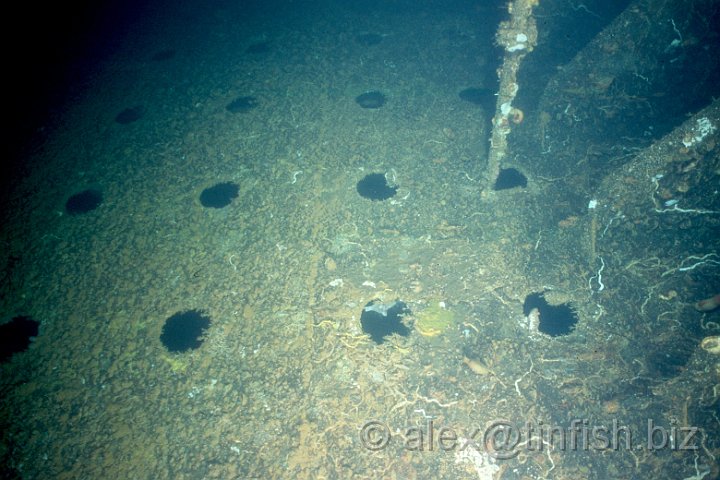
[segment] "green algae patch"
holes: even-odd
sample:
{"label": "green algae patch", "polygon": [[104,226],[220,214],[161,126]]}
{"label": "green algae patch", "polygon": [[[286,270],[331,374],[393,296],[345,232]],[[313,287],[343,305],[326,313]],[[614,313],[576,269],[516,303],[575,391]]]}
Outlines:
{"label": "green algae patch", "polygon": [[416,317],[415,327],[420,334],[427,337],[433,337],[442,334],[449,328],[455,325],[456,321],[456,317],[454,312],[446,308],[444,302],[432,301],[428,307],[418,313]]}

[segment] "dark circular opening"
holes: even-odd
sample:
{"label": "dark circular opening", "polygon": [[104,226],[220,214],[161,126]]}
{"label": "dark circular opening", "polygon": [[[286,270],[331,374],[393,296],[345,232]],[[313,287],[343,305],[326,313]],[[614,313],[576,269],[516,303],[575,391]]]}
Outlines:
{"label": "dark circular opening", "polygon": [[259,103],[255,97],[249,96],[243,96],[237,98],[231,102],[226,106],[226,110],[234,114],[239,113],[245,113],[257,107]]}
{"label": "dark circular opening", "polygon": [[398,186],[389,186],[386,178],[384,174],[374,173],[366,176],[357,183],[357,190],[360,196],[374,201],[377,200],[382,201],[390,198],[396,195]]}
{"label": "dark circular opening", "polygon": [[103,199],[102,192],[92,189],[87,189],[68,198],[65,207],[67,213],[71,215],[76,215],[89,212],[97,208],[102,203]]}
{"label": "dark circular opening", "polygon": [[510,189],[519,187],[523,188],[527,187],[527,177],[515,168],[509,168],[505,169],[501,169],[499,174],[495,182],[493,189],[498,190]]}
{"label": "dark circular opening", "polygon": [[203,340],[203,336],[211,324],[211,319],[200,311],[196,310],[191,310],[177,313],[167,319],[163,327],[160,339],[163,345],[171,352],[183,352],[192,349],[196,349],[201,346]]}
{"label": "dark circular opening", "polygon": [[569,304],[551,305],[546,301],[543,293],[533,293],[526,297],[523,307],[523,312],[525,316],[529,315],[532,310],[537,309],[539,313],[539,331],[553,337],[568,335],[574,330],[578,320],[576,312]]}
{"label": "dark circular opening", "polygon": [[373,46],[379,44],[383,39],[382,35],[374,33],[365,33],[358,35],[354,38],[359,45],[368,47],[369,46]]}
{"label": "dark circular opening", "polygon": [[145,110],[144,106],[138,105],[138,106],[127,108],[122,111],[115,116],[115,121],[120,124],[127,124],[132,123],[140,119],[144,116]]}
{"label": "dark circular opening", "polygon": [[203,206],[209,208],[223,208],[230,204],[234,198],[238,197],[239,187],[236,183],[229,182],[220,183],[205,189],[201,192],[200,201]]}
{"label": "dark circular opening", "polygon": [[403,316],[412,314],[404,302],[397,300],[396,301],[384,304],[377,301],[371,301],[364,307],[360,317],[361,324],[363,332],[367,333],[375,343],[380,344],[384,342],[387,336],[394,334],[405,336],[409,336],[410,330],[402,321]]}
{"label": "dark circular opening", "polygon": [[10,322],[0,325],[0,363],[8,361],[13,354],[25,351],[29,346],[33,338],[37,336],[39,331],[39,323],[28,316],[18,316],[13,318]]}
{"label": "dark circular opening", "polygon": [[386,102],[386,97],[382,92],[378,91],[369,91],[357,96],[355,100],[357,104],[363,108],[368,109],[377,109],[382,107]]}

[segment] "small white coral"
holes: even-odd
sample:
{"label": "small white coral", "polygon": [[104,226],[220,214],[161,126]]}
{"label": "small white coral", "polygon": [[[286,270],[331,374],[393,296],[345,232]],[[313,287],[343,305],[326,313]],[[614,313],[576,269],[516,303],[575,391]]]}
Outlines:
{"label": "small white coral", "polygon": [[685,147],[688,148],[697,143],[701,142],[706,137],[714,132],[716,128],[707,117],[697,119],[696,124],[691,131],[687,132],[683,138],[682,142]]}
{"label": "small white coral", "polygon": [[507,52],[513,52],[523,50],[527,48],[528,38],[526,34],[522,33],[517,33],[515,37],[515,44],[507,46]]}
{"label": "small white coral", "polygon": [[478,476],[478,480],[494,480],[494,476],[500,469],[491,456],[485,452],[481,452],[464,438],[460,438],[460,444],[466,446],[455,451],[455,463],[469,465],[474,469]]}

